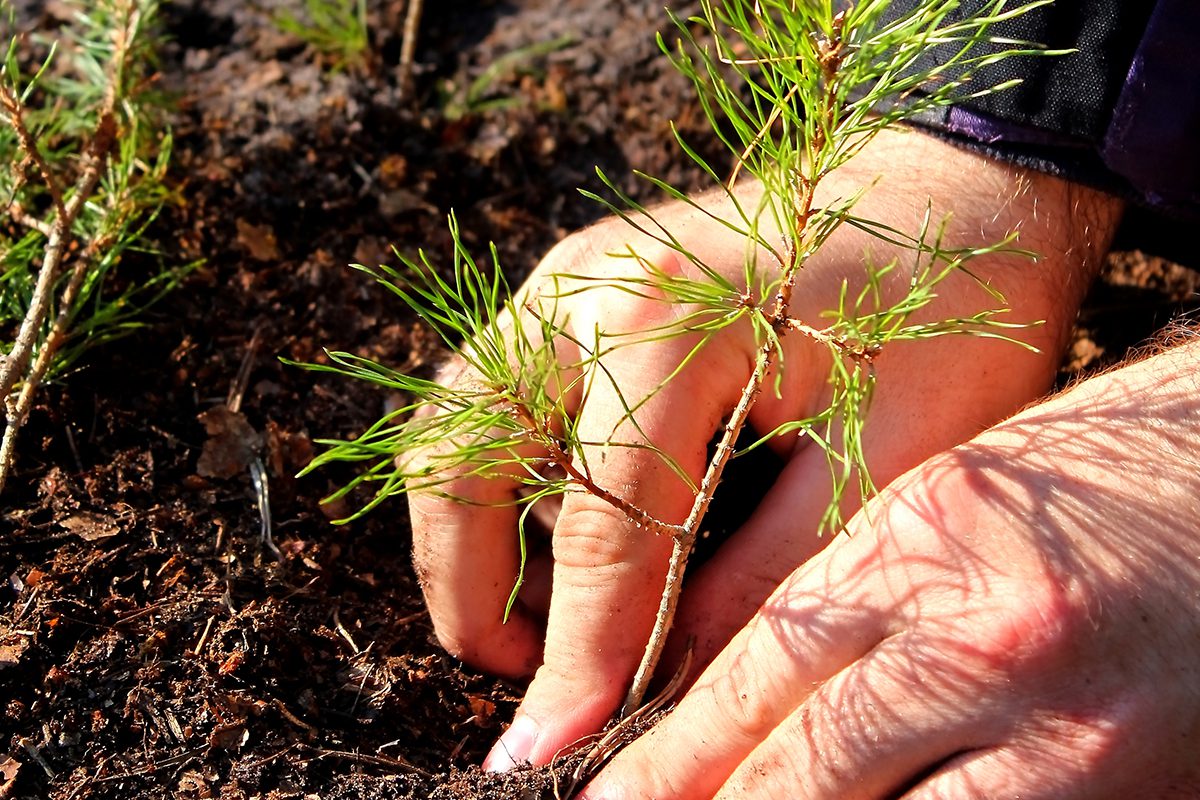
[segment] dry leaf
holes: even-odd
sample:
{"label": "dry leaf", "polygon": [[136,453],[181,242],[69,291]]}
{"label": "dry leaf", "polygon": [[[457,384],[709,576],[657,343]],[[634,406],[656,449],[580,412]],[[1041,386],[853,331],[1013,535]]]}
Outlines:
{"label": "dry leaf", "polygon": [[229,478],[245,473],[258,452],[259,436],[242,414],[231,411],[223,404],[205,412],[198,417],[204,425],[209,438],[204,445],[197,464],[197,473],[206,478]]}
{"label": "dry leaf", "polygon": [[57,522],[61,527],[87,541],[94,541],[115,536],[120,533],[120,525],[112,518],[95,512],[78,512]]}
{"label": "dry leaf", "polygon": [[240,749],[249,741],[249,732],[247,727],[239,723],[216,728],[209,737],[209,746],[213,749]]}
{"label": "dry leaf", "polygon": [[314,455],[312,440],[304,433],[291,433],[281,428],[273,421],[268,421],[266,434],[268,455],[268,463],[273,474],[277,476],[291,475],[310,462]]}
{"label": "dry leaf", "polygon": [[261,261],[277,261],[280,257],[277,239],[274,231],[269,225],[253,225],[239,218],[236,223],[237,229],[237,242],[242,247],[255,259]]}
{"label": "dry leaf", "polygon": [[494,714],[496,709],[495,703],[485,698],[475,695],[468,697],[468,702],[476,723],[482,726],[487,725]]}

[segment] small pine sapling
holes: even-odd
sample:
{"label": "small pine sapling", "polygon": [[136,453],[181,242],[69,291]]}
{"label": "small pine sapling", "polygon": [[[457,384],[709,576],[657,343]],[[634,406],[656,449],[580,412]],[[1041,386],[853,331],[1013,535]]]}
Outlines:
{"label": "small pine sapling", "polygon": [[0,0],[0,30],[5,31],[0,68],[0,163],[0,217],[8,222],[0,232],[0,398],[4,399],[6,426],[0,448],[0,490],[13,468],[18,432],[28,416],[40,385],[69,371],[86,350],[137,329],[140,312],[178,284],[187,267],[170,267],[155,256],[156,272],[116,290],[111,277],[124,256],[135,250],[147,251],[146,229],[170,195],[163,182],[172,142],[163,122],[166,101],[152,79],[161,37],[157,27],[158,0],[105,0],[73,4],[74,18],[53,42],[14,32],[12,8]]}
{"label": "small pine sapling", "polygon": [[[863,453],[862,434],[875,382],[874,361],[891,343],[958,334],[1012,340],[1003,297],[985,286],[995,305],[965,317],[915,322],[914,314],[930,306],[943,282],[979,257],[1015,251],[1012,238],[975,248],[947,245],[945,220],[936,220],[929,204],[919,231],[905,232],[855,213],[869,187],[822,204],[817,189],[882,131],[925,112],[1012,86],[986,82],[986,68],[1002,59],[1051,51],[993,35],[994,26],[1050,2],[987,1],[974,15],[958,16],[956,0],[927,0],[899,13],[888,0],[863,0],[850,4],[785,0],[703,0],[699,17],[674,19],[680,35],[676,45],[658,40],[677,68],[693,82],[712,129],[736,159],[732,177],[725,179],[676,133],[679,146],[711,179],[734,213],[723,217],[660,179],[638,174],[679,203],[688,204],[748,242],[738,281],[711,266],[658,217],[599,172],[614,200],[586,192],[647,238],[679,255],[692,269],[667,271],[632,249],[620,254],[641,266],[632,276],[605,278],[560,273],[537,291],[509,292],[493,248],[485,265],[471,257],[452,215],[453,263],[441,273],[423,251],[414,260],[397,254],[403,268],[359,266],[428,323],[474,378],[446,383],[405,374],[347,352],[328,352],[329,364],[306,366],[366,380],[403,393],[409,400],[351,441],[332,441],[305,471],[335,462],[355,462],[361,470],[333,499],[367,486],[374,491],[352,520],[397,494],[438,491],[467,475],[504,475],[525,485],[517,537],[524,564],[526,522],[536,502],[581,490],[604,500],[650,534],[671,537],[672,554],[655,626],[624,704],[622,717],[639,709],[671,627],[686,565],[714,492],[756,401],[784,369],[784,338],[804,337],[829,351],[831,402],[817,414],[783,423],[756,444],[787,434],[808,436],[827,456],[834,493],[820,525],[828,532],[842,528],[841,499],[848,490],[868,496],[875,490]],[[715,335],[735,325],[751,327],[757,347],[752,373],[722,428],[699,482],[640,430],[637,413],[664,385],[631,397],[606,368],[626,348],[653,340],[693,337],[673,376],[699,355]],[[901,267],[900,260],[866,266],[861,289],[843,281],[837,303],[819,319],[800,319],[792,311],[798,275],[835,232],[847,225],[907,254],[908,277],[900,297],[883,290],[884,279]],[[597,447],[648,450],[690,487],[694,501],[683,523],[663,521],[593,477],[588,452]],[[565,299],[604,287],[677,308],[667,324],[630,332],[595,328],[587,338],[573,332],[561,307]],[[623,404],[624,418],[604,442],[585,441],[564,397],[575,396],[580,407],[600,383]],[[762,186],[752,205],[744,204],[733,183],[744,174]],[[931,47],[941,54],[935,67],[924,65]],[[510,607],[523,578],[517,574]]]}
{"label": "small pine sapling", "polygon": [[370,54],[370,39],[367,16],[366,0],[304,0],[302,13],[298,14],[288,9],[277,10],[273,18],[279,29],[298,38],[319,55],[327,59],[333,70],[365,66]]}

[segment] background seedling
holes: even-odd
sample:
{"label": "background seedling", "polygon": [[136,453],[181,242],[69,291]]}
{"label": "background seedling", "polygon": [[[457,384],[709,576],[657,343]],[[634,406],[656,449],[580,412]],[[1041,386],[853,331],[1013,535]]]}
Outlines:
{"label": "background seedling", "polygon": [[0,327],[4,359],[0,372],[0,395],[5,401],[6,428],[0,448],[0,489],[12,470],[18,433],[31,409],[40,385],[69,371],[91,347],[131,333],[141,325],[140,312],[177,285],[185,270],[154,256],[155,272],[116,282],[113,276],[127,253],[152,249],[145,232],[169,194],[163,183],[172,140],[163,123],[164,97],[155,90],[153,76],[158,41],[155,25],[157,0],[103,0],[75,5],[75,18],[57,41],[39,42],[14,32],[13,14],[6,7],[0,87],[0,216],[6,223],[0,230]]}
{"label": "background seedling", "polygon": [[496,94],[496,84],[513,74],[524,74],[536,71],[536,64],[541,59],[571,45],[575,40],[574,36],[567,35],[514,50],[491,62],[476,78],[460,90],[448,81],[444,89],[447,98],[443,106],[443,114],[447,119],[455,120],[470,115],[482,114],[492,110],[511,107],[521,104],[522,98]]}
{"label": "background seedling", "polygon": [[356,68],[365,66],[370,54],[370,44],[366,0],[304,0],[303,11],[299,14],[286,9],[276,12],[274,19],[280,29],[297,37],[319,54],[328,59],[333,69]]}

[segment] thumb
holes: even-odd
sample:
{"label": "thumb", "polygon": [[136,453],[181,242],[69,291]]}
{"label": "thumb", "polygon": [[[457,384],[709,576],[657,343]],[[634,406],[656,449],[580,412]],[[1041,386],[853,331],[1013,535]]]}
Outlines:
{"label": "thumb", "polygon": [[[707,444],[728,409],[737,401],[750,362],[741,348],[709,342],[703,368],[686,358],[696,343],[688,336],[642,343],[621,351],[620,360],[605,365],[605,379],[595,381],[575,427],[584,446],[575,470],[617,500],[615,504],[593,490],[568,493],[553,534],[554,575],[544,658],[512,725],[490,753],[484,768],[500,771],[520,762],[548,763],[557,752],[582,737],[600,730],[619,706],[644,651],[658,608],[671,547],[671,537],[634,520],[630,505],[663,522],[677,524],[685,520],[696,494],[663,457],[664,453],[697,484],[707,461]],[[631,423],[629,408],[637,408],[637,425]]]}
{"label": "thumb", "polygon": [[555,533],[553,595],[551,601],[544,658],[511,725],[492,750],[483,767],[496,772],[520,763],[547,764],[560,750],[603,727],[623,700],[631,677],[642,656],[652,625],[665,575],[670,546],[670,538],[636,527],[620,512],[593,497],[581,495],[565,506]]}

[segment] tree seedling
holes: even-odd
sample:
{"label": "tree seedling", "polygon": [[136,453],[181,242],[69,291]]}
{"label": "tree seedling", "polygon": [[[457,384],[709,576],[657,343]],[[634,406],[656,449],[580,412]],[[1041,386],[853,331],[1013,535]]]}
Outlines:
{"label": "tree seedling", "polygon": [[365,65],[369,55],[370,45],[366,0],[304,0],[302,13],[298,14],[286,9],[278,11],[274,16],[275,24],[283,31],[297,37],[318,54],[326,58],[335,70]]}
{"label": "tree seedling", "polygon": [[0,490],[13,468],[18,433],[28,416],[40,385],[71,370],[85,351],[138,329],[140,312],[178,284],[187,267],[171,267],[155,256],[156,271],[116,289],[111,278],[124,257],[134,251],[148,252],[146,229],[170,195],[163,183],[172,143],[163,123],[164,99],[151,80],[160,38],[156,25],[158,0],[101,0],[74,4],[75,17],[56,42],[39,42],[25,34],[12,34],[14,17],[4,1],[0,5],[7,29],[0,48],[0,217],[6,222],[0,230],[0,398],[4,398],[6,426],[0,448]]}
{"label": "tree seedling", "polygon": [[[663,269],[633,250],[617,254],[641,265],[631,276],[605,279],[568,274],[551,275],[549,288],[512,295],[492,249],[484,264],[469,253],[452,215],[453,259],[443,273],[423,251],[413,259],[397,254],[403,268],[359,266],[424,319],[466,365],[472,378],[449,383],[405,374],[347,352],[328,352],[329,364],[307,366],[366,380],[403,393],[408,400],[351,441],[332,441],[307,469],[351,461],[360,471],[332,500],[366,487],[373,491],[353,520],[394,496],[410,492],[442,492],[466,476],[504,475],[524,483],[518,541],[523,559],[529,510],[546,498],[584,491],[607,502],[652,536],[671,537],[672,554],[657,619],[621,714],[630,715],[639,707],[670,629],[690,552],[714,493],[755,403],[785,367],[783,340],[802,336],[827,349],[831,360],[829,406],[808,418],[790,421],[761,437],[759,444],[785,434],[807,436],[827,455],[834,491],[821,525],[830,532],[842,528],[841,499],[848,490],[867,496],[875,490],[861,448],[863,428],[875,383],[874,360],[893,343],[955,334],[1009,339],[1013,325],[1003,322],[1004,299],[992,292],[995,306],[966,317],[917,322],[912,316],[934,300],[943,281],[981,256],[1014,251],[1012,239],[966,249],[945,244],[945,223],[928,211],[918,232],[905,232],[855,213],[869,186],[828,203],[818,202],[818,187],[884,130],[924,112],[1012,86],[987,81],[987,67],[1003,59],[1049,51],[992,34],[995,26],[1049,2],[986,1],[975,14],[959,15],[956,0],[927,0],[898,13],[890,0],[861,0],[850,4],[788,0],[706,0],[698,17],[675,20],[679,41],[658,40],[677,68],[692,80],[713,130],[734,156],[734,175],[726,180],[676,133],[679,146],[708,175],[735,213],[717,218],[700,203],[659,179],[642,175],[670,198],[689,205],[747,241],[740,280],[732,280],[686,246],[680,236],[601,173],[612,201],[587,192],[651,240],[672,250],[692,267],[684,274]],[[687,335],[693,339],[674,376],[718,334],[732,326],[749,326],[757,346],[752,373],[720,431],[709,462],[698,481],[640,430],[639,411],[665,384],[633,397],[605,368],[635,344]],[[844,226],[850,226],[908,254],[905,260],[866,266],[860,289],[844,281],[836,304],[819,319],[800,319],[792,311],[797,278],[811,258]],[[588,453],[598,448],[638,448],[654,455],[692,489],[694,500],[682,523],[658,519],[613,487],[594,481]],[[586,337],[573,332],[561,308],[563,299],[604,287],[677,308],[668,324],[634,332],[596,328]],[[624,419],[605,442],[586,442],[564,398],[573,394],[581,407],[601,384],[624,405]],[[752,178],[763,188],[753,206],[743,204],[733,186],[738,175]],[[899,300],[882,289],[885,276],[909,269]],[[941,54],[932,68],[923,59],[933,47]],[[566,364],[562,352],[579,353]]]}

